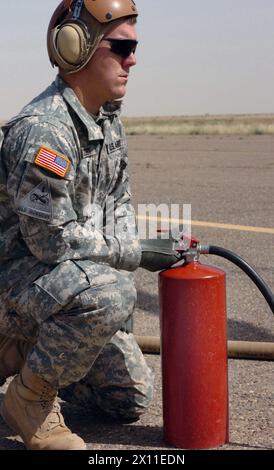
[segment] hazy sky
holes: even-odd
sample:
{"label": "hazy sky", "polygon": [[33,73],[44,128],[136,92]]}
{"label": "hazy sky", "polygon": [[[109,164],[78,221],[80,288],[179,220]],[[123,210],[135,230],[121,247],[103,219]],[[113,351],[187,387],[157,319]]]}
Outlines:
{"label": "hazy sky", "polygon": [[[231,113],[274,113],[274,0],[136,0],[140,13],[138,29],[140,42],[137,55],[138,64],[132,71],[123,114],[129,116],[154,115],[171,115]],[[58,4],[58,0],[0,0],[1,12],[0,42],[1,50],[0,100],[1,104],[0,118],[7,118],[19,111],[23,105],[42,90],[54,79],[56,72],[49,64],[46,51],[46,31],[49,20],[54,9]]]}

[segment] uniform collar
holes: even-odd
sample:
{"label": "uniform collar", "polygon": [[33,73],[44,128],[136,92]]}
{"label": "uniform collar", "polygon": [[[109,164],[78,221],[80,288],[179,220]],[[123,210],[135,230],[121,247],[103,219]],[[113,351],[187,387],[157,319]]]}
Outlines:
{"label": "uniform collar", "polygon": [[58,74],[55,81],[55,85],[65,100],[71,107],[85,126],[87,130],[89,140],[99,140],[104,138],[101,127],[102,121],[113,118],[120,115],[121,109],[122,101],[118,101],[107,103],[100,108],[98,116],[95,118],[88,112],[80,102],[78,98],[72,88],[71,88]]}
{"label": "uniform collar", "polygon": [[80,102],[78,98],[71,87],[63,80],[58,75],[55,80],[55,85],[65,100],[71,107],[77,115],[86,128],[88,133],[88,137],[90,141],[93,140],[99,140],[104,139],[101,127],[97,125],[94,119],[83,106]]}

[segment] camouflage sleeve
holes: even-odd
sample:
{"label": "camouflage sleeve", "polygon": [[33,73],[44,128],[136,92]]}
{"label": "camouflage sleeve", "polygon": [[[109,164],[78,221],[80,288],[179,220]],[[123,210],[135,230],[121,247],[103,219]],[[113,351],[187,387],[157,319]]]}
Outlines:
{"label": "camouflage sleeve", "polygon": [[83,218],[79,220],[75,208],[74,202],[77,197],[75,193],[76,163],[78,158],[76,145],[73,137],[65,125],[61,129],[49,123],[35,122],[35,118],[29,118],[25,123],[13,126],[5,140],[4,156],[8,172],[7,188],[16,212],[19,217],[21,234],[31,253],[41,261],[47,264],[57,264],[69,259],[89,259],[93,261],[106,263],[113,267],[117,267],[120,259],[120,248],[119,241],[113,236],[107,236],[93,222],[91,218]]}
{"label": "camouflage sleeve", "polygon": [[112,194],[115,201],[114,214],[115,212],[115,234],[116,238],[119,242],[120,248],[120,254],[119,265],[120,269],[124,269],[130,271],[134,271],[139,267],[141,259],[141,249],[138,235],[135,210],[131,202],[131,194],[127,164],[128,160],[127,154],[122,157],[120,167],[120,174],[117,179],[117,183]]}

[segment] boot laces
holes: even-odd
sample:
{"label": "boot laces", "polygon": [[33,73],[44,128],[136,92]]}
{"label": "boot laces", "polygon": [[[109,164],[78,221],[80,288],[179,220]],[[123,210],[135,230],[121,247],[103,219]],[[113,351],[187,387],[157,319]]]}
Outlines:
{"label": "boot laces", "polygon": [[40,398],[40,405],[46,415],[47,431],[52,430],[52,429],[60,426],[64,426],[63,415],[62,417],[60,405],[57,400],[57,395],[52,393],[52,390],[45,386],[42,391]]}

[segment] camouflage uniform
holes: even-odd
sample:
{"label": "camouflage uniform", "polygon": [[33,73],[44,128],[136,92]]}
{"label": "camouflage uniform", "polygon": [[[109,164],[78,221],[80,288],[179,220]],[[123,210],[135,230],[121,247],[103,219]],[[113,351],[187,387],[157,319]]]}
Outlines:
{"label": "camouflage uniform", "polygon": [[6,127],[1,161],[0,204],[1,245],[0,252],[0,325],[2,333],[34,343],[27,359],[27,364],[35,374],[39,375],[59,389],[69,386],[69,391],[63,390],[63,395],[78,403],[96,403],[109,413],[131,418],[138,415],[150,402],[152,395],[152,375],[132,335],[119,330],[132,313],[136,299],[133,272],[140,265],[141,251],[136,231],[134,210],[131,204],[127,168],[127,148],[117,106],[109,105],[102,108],[96,118],[85,110],[71,88],[58,77],[51,86],[22,110]]}

